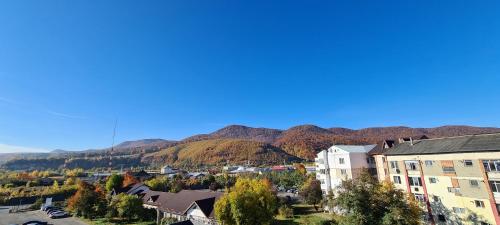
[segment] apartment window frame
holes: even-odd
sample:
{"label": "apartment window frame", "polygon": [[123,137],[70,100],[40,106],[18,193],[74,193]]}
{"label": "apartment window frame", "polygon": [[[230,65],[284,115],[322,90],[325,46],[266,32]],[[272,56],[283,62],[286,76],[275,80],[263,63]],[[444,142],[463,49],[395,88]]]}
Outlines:
{"label": "apartment window frame", "polygon": [[392,169],[399,169],[399,166],[398,161],[390,161],[391,170]]}
{"label": "apartment window frame", "polygon": [[486,172],[500,172],[500,159],[492,159],[488,160],[483,160],[483,166]]}
{"label": "apartment window frame", "polygon": [[461,214],[465,213],[465,208],[456,207],[452,207],[454,213]]}
{"label": "apartment window frame", "polygon": [[432,197],[434,202],[441,202],[441,200],[439,196],[434,195],[433,197]]}
{"label": "apartment window frame", "polygon": [[408,181],[410,185],[410,186],[417,187],[421,187],[424,185],[422,185],[423,183],[421,177],[414,177],[410,176],[408,177]]}
{"label": "apartment window frame", "polygon": [[485,204],[484,201],[478,200],[474,200],[474,205],[475,203],[476,208],[485,208]]}
{"label": "apartment window frame", "polygon": [[429,183],[432,184],[437,183],[437,179],[434,177],[429,177]]}
{"label": "apartment window frame", "polygon": [[477,180],[469,180],[469,184],[470,186],[475,188],[479,187],[479,181]]}
{"label": "apartment window frame", "polygon": [[401,178],[400,176],[393,176],[393,182],[396,184],[401,184],[402,183]]}
{"label": "apartment window frame", "polygon": [[416,193],[414,195],[415,200],[419,202],[424,202],[426,201],[425,198],[424,194],[420,194]]}
{"label": "apartment window frame", "polygon": [[456,193],[454,194],[459,193],[460,193],[460,188],[456,187],[447,187],[448,192],[451,193]]}
{"label": "apartment window frame", "polygon": [[407,170],[416,171],[418,170],[418,162],[414,161],[405,161],[405,165]]}
{"label": "apartment window frame", "polygon": [[347,175],[347,169],[340,169],[340,174],[343,175]]}
{"label": "apartment window frame", "polygon": [[344,163],[345,165],[345,159],[343,158],[339,158],[339,164],[343,165]]}
{"label": "apartment window frame", "polygon": [[431,160],[425,160],[424,162],[426,167],[430,167],[433,166],[433,161]]}
{"label": "apartment window frame", "polygon": [[473,167],[473,161],[471,160],[464,160],[464,167]]}
{"label": "apartment window frame", "polygon": [[495,193],[499,193],[500,195],[500,181],[498,181],[492,180],[494,181],[489,181],[490,187],[491,187],[491,191]]}
{"label": "apartment window frame", "polygon": [[451,173],[455,173],[456,172],[454,167],[442,167],[442,169],[443,173],[447,174]]}

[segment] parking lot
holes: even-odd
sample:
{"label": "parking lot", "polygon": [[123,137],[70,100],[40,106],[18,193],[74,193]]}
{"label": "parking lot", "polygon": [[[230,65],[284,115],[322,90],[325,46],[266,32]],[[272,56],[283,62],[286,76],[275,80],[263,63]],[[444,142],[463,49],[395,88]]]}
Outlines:
{"label": "parking lot", "polygon": [[0,209],[0,225],[21,224],[28,221],[32,220],[36,220],[48,222],[48,224],[55,225],[87,225],[87,223],[83,222],[79,219],[70,217],[57,219],[51,219],[43,212],[39,210],[33,211],[14,213],[8,213],[8,210]]}

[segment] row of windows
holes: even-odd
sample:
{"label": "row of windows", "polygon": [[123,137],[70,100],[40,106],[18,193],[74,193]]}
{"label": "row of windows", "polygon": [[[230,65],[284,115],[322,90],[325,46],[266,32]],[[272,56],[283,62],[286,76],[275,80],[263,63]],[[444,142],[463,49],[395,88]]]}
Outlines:
{"label": "row of windows", "polygon": [[[409,170],[417,170],[418,168],[418,161],[405,161],[406,168]],[[390,161],[390,167],[393,169],[399,169],[398,161]],[[463,160],[463,162],[464,166],[469,167],[473,166],[473,161],[471,160]],[[430,167],[434,165],[434,161],[430,160],[425,160],[424,162],[425,166]],[[499,172],[500,170],[500,160],[494,162],[499,164],[493,164],[492,168],[496,170],[497,167]],[[446,167],[447,166],[443,167],[446,168]]]}
{"label": "row of windows", "polygon": [[495,172],[499,172],[500,170],[500,160],[483,160],[483,165],[485,169],[485,171],[491,172],[491,171]]}
{"label": "row of windows", "polygon": [[[421,177],[408,177],[408,181],[411,187],[412,186],[422,186],[422,182]],[[500,192],[500,181],[491,181],[492,190],[496,190],[493,192]],[[469,185],[472,187],[479,187],[479,180],[469,180]],[[401,184],[401,177],[399,176],[393,176],[393,182],[397,184]],[[437,178],[433,177],[429,177],[428,179],[430,184],[433,184],[438,182]]]}
{"label": "row of windows", "polygon": [[[375,159],[373,157],[369,157],[367,158],[366,159],[367,163],[370,164],[375,164]],[[339,164],[345,164],[345,159],[343,158],[338,158]],[[320,164],[324,164],[324,160],[322,159],[316,159],[315,161],[319,163]]]}

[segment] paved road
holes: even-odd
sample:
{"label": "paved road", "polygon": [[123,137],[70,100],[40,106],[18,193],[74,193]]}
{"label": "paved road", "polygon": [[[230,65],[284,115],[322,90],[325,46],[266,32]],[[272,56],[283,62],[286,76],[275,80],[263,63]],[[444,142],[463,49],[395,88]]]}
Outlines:
{"label": "paved road", "polygon": [[0,209],[0,225],[21,224],[28,221],[33,220],[45,221],[52,225],[89,225],[83,222],[79,219],[70,217],[66,218],[55,219],[51,219],[43,212],[39,210],[35,211],[22,212],[16,213],[9,213],[7,211]]}

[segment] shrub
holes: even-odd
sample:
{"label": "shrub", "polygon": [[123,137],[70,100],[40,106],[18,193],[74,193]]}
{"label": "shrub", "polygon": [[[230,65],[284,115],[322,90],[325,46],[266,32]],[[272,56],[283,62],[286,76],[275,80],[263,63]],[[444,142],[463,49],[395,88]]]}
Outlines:
{"label": "shrub", "polygon": [[287,205],[285,205],[281,206],[278,210],[278,215],[283,218],[293,218],[294,214],[293,209]]}

